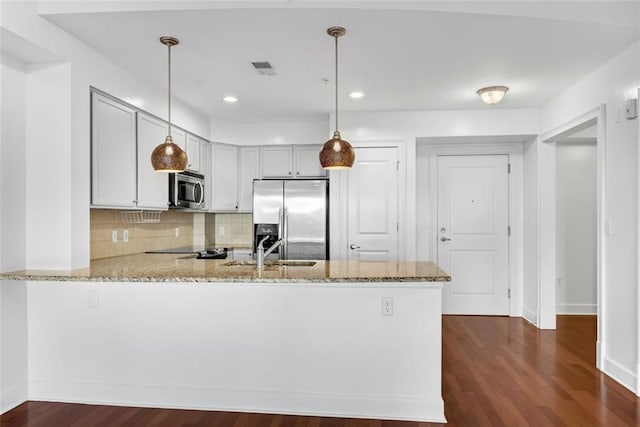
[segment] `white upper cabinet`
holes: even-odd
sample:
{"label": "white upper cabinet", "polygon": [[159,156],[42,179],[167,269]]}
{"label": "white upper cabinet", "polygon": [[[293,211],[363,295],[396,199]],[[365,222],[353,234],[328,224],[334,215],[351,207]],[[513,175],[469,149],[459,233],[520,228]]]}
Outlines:
{"label": "white upper cabinet", "polygon": [[96,93],[92,93],[91,165],[92,163],[91,202],[92,206],[117,207],[136,207],[136,111],[111,99]]}
{"label": "white upper cabinet", "polygon": [[319,161],[319,152],[322,146],[315,145],[311,146],[267,146],[261,148],[262,178],[295,178],[326,177],[326,171],[321,168]]}
{"label": "white upper cabinet", "polygon": [[237,211],[238,207],[238,194],[237,190],[238,180],[238,171],[237,167],[238,161],[238,150],[236,146],[231,146],[214,144],[212,147],[212,186],[211,198],[212,202],[211,211]]}
{"label": "white upper cabinet", "polygon": [[180,128],[173,126],[171,128],[171,133],[173,142],[178,145],[186,152],[187,146],[187,132],[184,130]]}
{"label": "white upper cabinet", "polygon": [[146,114],[138,113],[138,161],[137,165],[138,187],[137,207],[141,208],[154,209],[168,209],[168,185],[169,181],[168,174],[163,172],[156,172],[151,165],[151,153],[156,146],[164,142],[168,131],[168,127],[166,123]]}
{"label": "white upper cabinet", "polygon": [[319,159],[319,153],[322,147],[318,145],[314,145],[312,146],[294,146],[294,153],[295,175],[297,177],[326,177],[327,174],[325,170],[321,167]]}
{"label": "white upper cabinet", "polygon": [[262,166],[262,178],[293,178],[293,161],[292,146],[269,146],[261,148]]}
{"label": "white upper cabinet", "polygon": [[202,140],[200,146],[200,160],[201,158],[199,173],[203,174],[205,178],[205,196],[204,207],[207,211],[212,209],[212,201],[211,197],[212,193],[211,188],[212,190],[212,145],[206,141]]}
{"label": "white upper cabinet", "polygon": [[253,180],[261,177],[260,176],[259,149],[258,147],[240,147],[239,152],[238,183],[238,210],[241,211],[248,212],[252,211],[253,199]]}
{"label": "white upper cabinet", "polygon": [[201,170],[200,160],[201,148],[201,140],[197,137],[191,134],[187,134],[186,145],[186,151],[188,159],[187,169],[193,171],[200,172]]}

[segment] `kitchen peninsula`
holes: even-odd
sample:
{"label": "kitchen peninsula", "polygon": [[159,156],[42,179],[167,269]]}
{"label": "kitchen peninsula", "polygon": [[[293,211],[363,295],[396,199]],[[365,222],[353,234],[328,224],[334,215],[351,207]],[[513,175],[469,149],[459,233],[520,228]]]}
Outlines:
{"label": "kitchen peninsula", "polygon": [[0,275],[3,282],[24,281],[28,289],[29,389],[30,399],[143,406],[191,408],[445,422],[441,389],[441,288],[451,278],[431,262],[366,262],[318,261],[312,266],[269,265],[260,271],[251,265],[231,265],[229,260],[198,260],[191,256],[177,255],[139,254],[92,261],[90,269],[67,271],[22,271]]}

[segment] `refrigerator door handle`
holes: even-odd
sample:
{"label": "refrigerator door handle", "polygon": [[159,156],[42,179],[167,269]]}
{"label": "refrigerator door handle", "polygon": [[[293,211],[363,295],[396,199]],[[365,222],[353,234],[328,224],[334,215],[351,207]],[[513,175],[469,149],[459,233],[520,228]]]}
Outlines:
{"label": "refrigerator door handle", "polygon": [[278,211],[278,238],[281,239],[283,238],[284,233],[283,226],[284,228],[283,213],[283,208],[280,208]]}
{"label": "refrigerator door handle", "polygon": [[283,244],[282,259],[288,259],[289,254],[288,253],[288,209],[284,207],[284,216],[283,220],[284,224],[284,233]]}

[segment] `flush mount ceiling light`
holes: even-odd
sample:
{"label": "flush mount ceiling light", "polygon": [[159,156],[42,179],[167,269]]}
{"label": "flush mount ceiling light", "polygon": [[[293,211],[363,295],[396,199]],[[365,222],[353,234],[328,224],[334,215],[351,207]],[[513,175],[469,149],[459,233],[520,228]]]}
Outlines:
{"label": "flush mount ceiling light", "polygon": [[171,134],[171,47],[179,43],[178,39],[173,37],[164,36],[159,39],[161,43],[168,47],[168,134],[164,142],[156,147],[151,154],[151,162],[155,171],[172,173],[185,171],[187,164],[187,156],[184,150],[178,145],[173,142]]}
{"label": "flush mount ceiling light", "polygon": [[355,153],[353,148],[350,143],[342,139],[338,127],[338,38],[344,35],[346,31],[343,27],[332,27],[327,30],[328,34],[335,39],[335,130],[332,138],[324,143],[319,155],[321,166],[325,169],[347,169],[352,167],[355,159]]}
{"label": "flush mount ceiling light", "polygon": [[225,96],[223,99],[224,102],[229,103],[234,103],[238,101],[238,99],[236,97],[232,96]]}
{"label": "flush mount ceiling light", "polygon": [[349,92],[349,97],[355,99],[359,99],[364,97],[365,95],[363,92],[359,91],[354,91],[350,93]]}
{"label": "flush mount ceiling light", "polygon": [[493,105],[499,103],[504,97],[509,88],[505,86],[488,86],[490,87],[485,87],[478,90],[477,93],[486,104]]}

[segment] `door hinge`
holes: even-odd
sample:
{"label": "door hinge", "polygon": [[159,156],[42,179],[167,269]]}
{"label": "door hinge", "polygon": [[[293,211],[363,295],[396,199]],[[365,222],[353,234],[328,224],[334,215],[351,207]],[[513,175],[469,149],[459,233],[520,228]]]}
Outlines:
{"label": "door hinge", "polygon": [[397,161],[396,164],[396,170],[399,171],[399,167],[400,161]]}
{"label": "door hinge", "polygon": [[399,222],[397,222],[396,224],[397,228],[396,226],[397,232],[399,232]]}
{"label": "door hinge", "polygon": [[508,298],[511,298],[511,289],[508,289]]}
{"label": "door hinge", "polygon": [[508,233],[508,236],[511,236],[511,228],[512,227],[508,226],[508,231],[507,229]]}
{"label": "door hinge", "polygon": [[510,175],[511,171],[511,165],[512,164],[508,163],[508,172]]}

